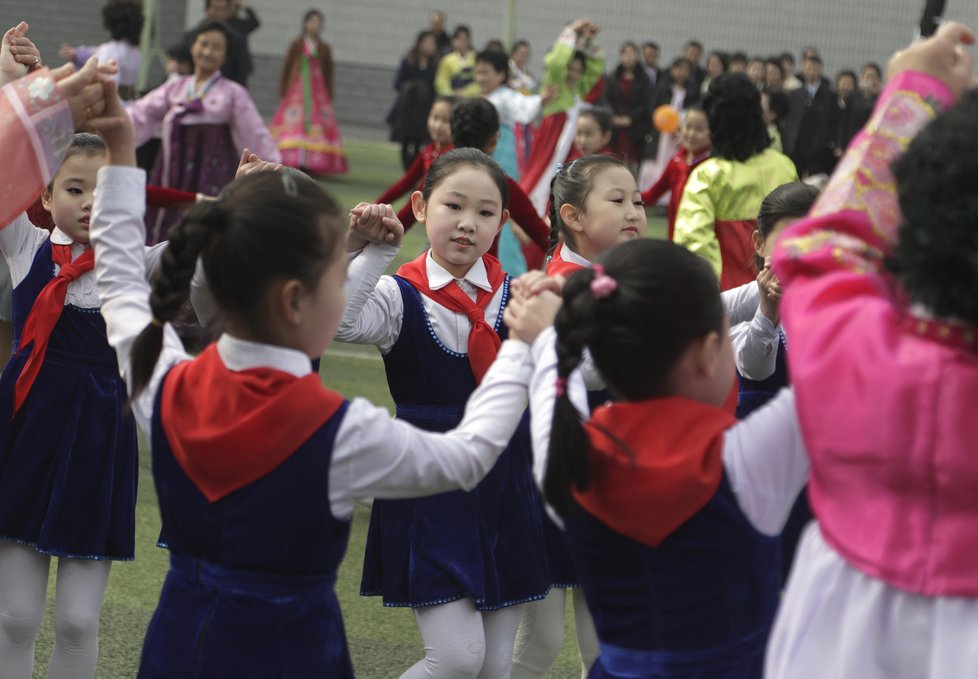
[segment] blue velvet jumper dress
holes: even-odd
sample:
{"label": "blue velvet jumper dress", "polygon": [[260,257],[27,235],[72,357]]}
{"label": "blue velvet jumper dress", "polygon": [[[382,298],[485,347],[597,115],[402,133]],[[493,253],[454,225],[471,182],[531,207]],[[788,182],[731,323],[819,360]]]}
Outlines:
{"label": "blue velvet jumper dress", "polygon": [[564,518],[568,542],[599,638],[601,655],[589,674],[589,679],[761,679],[765,646],[779,601],[778,540],[758,533],[740,509],[724,475],[715,496],[700,510],[654,548],[619,534],[578,506]]}
{"label": "blue velvet jumper dress", "polygon": [[137,442],[134,420],[126,411],[127,390],[120,376],[115,352],[107,342],[105,325],[98,308],[84,309],[67,304],[51,334],[43,364],[22,407],[12,420],[14,387],[33,346],[18,354],[23,328],[38,295],[55,274],[50,239],[37,250],[28,274],[13,291],[14,352],[0,376],[0,538],[28,545],[45,554],[73,558],[130,560],[134,557],[135,507],[137,476]]}
{"label": "blue velvet jumper dress", "polygon": [[286,460],[268,474],[211,504],[177,463],[160,421],[161,385],[152,422],[153,473],[162,517],[160,544],[171,550],[170,568],[144,642],[139,678],[196,679],[231,677],[238,679],[290,679],[294,677],[325,677],[344,679],[354,677],[335,588],[336,572],[347,547],[351,522],[334,518],[329,507],[329,473],[334,440],[347,408],[347,403]]}
{"label": "blue velvet jumper dress", "polygon": [[[425,607],[470,597],[479,610],[492,610],[545,597],[549,582],[539,506],[532,478],[528,419],[525,415],[515,435],[484,480],[471,491],[452,491],[425,498],[401,500],[374,500],[364,559],[361,595],[382,595],[386,606]],[[404,279],[395,276],[404,304],[403,324],[397,342],[384,358],[389,387],[397,408],[397,417],[429,431],[448,431],[460,423],[466,401],[476,386],[467,355],[448,350],[435,335],[423,306],[420,293]],[[505,338],[500,321],[509,296],[507,276],[496,331]]]}
{"label": "blue velvet jumper dress", "polygon": [[[757,381],[747,379],[738,373],[739,384],[738,403],[736,414],[739,419],[743,419],[772,399],[778,391],[789,384],[789,376],[787,362],[787,346],[783,333],[779,333],[779,343],[777,349],[775,372],[765,380]],[[782,533],[782,580],[786,583],[802,532],[807,524],[814,518],[808,500],[806,487],[795,501]]]}

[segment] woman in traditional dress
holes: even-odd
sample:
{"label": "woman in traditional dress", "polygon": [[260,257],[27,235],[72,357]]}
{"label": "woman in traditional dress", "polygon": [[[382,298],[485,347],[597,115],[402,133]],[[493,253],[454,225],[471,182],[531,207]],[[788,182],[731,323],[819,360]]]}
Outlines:
{"label": "woman in traditional dress", "polygon": [[304,170],[315,175],[347,173],[348,166],[332,104],[334,89],[334,68],[330,46],[320,38],[324,17],[320,10],[310,9],[303,18],[303,34],[292,42],[284,59],[279,84],[281,103],[272,121],[271,129],[280,150],[284,164]]}

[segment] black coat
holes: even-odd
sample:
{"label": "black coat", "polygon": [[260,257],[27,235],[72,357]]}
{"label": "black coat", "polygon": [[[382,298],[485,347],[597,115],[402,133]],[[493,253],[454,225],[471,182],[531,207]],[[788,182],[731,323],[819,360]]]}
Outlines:
{"label": "black coat", "polygon": [[789,110],[784,141],[785,152],[795,163],[798,174],[802,177],[822,173],[829,174],[834,169],[836,158],[833,151],[836,145],[836,133],[838,126],[838,107],[834,91],[823,82],[813,97],[809,98],[807,90],[804,86],[791,92],[789,96]]}
{"label": "black coat", "polygon": [[[632,124],[627,130],[631,144],[640,145],[652,127],[651,118],[651,109],[653,91],[651,83],[643,69],[638,67],[631,85],[628,98],[623,98],[620,82],[620,66],[605,78],[605,89],[603,95],[603,104],[612,111],[613,115],[626,115],[631,118]],[[615,129],[615,135],[619,134],[619,130]]]}

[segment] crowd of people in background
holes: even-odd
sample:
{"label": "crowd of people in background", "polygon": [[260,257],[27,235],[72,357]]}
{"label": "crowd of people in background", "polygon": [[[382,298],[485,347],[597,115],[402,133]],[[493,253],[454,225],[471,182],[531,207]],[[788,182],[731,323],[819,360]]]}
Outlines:
{"label": "crowd of people in background", "polygon": [[[660,155],[660,132],[652,124],[652,111],[666,104],[685,111],[699,102],[715,78],[726,73],[744,73],[762,93],[765,114],[776,150],[782,150],[793,160],[801,178],[830,173],[849,142],[868,119],[881,89],[882,75],[880,65],[868,61],[857,70],[845,67],[831,79],[824,72],[822,55],[815,46],[801,48],[799,62],[791,52],[772,55],[750,55],[744,51],[705,50],[702,43],[692,38],[685,45],[681,55],[664,62],[659,44],[651,39],[640,43],[628,40],[620,46],[617,63],[605,72],[593,103],[611,111],[613,128],[610,149],[638,169],[647,164],[640,178],[645,189],[659,178],[676,149],[672,139]],[[468,97],[480,95],[474,76],[478,50],[469,27],[460,23],[449,33],[444,12],[433,11],[428,29],[421,31],[398,65],[394,82],[398,97],[388,116],[392,139],[401,142],[405,169],[430,139],[426,129],[427,111],[436,96]],[[522,94],[540,93],[543,80],[533,71],[531,44],[519,39],[508,49],[508,85]],[[484,50],[505,49],[499,39],[486,40]]]}

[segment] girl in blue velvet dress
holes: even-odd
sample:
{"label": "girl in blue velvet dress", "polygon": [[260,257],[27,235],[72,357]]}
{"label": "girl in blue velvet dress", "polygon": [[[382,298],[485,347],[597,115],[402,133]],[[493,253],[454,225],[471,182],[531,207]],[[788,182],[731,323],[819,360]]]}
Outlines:
{"label": "girl in blue velvet dress", "polygon": [[[138,677],[181,678],[353,677],[353,673],[334,587],[337,568],[344,554],[356,499],[365,497],[402,498],[474,487],[488,472],[524,416],[527,346],[508,341],[471,399],[467,417],[447,434],[423,432],[360,399],[350,402],[323,387],[309,360],[322,354],[332,338],[344,308],[346,269],[343,225],[337,205],[315,183],[283,173],[259,172],[232,183],[217,202],[190,208],[173,230],[151,290],[142,273],[144,173],[136,168],[132,128],[117,98],[98,121],[109,147],[109,165],[100,172],[91,223],[98,285],[110,344],[115,348],[137,423],[149,434],[162,522],[160,542],[171,551],[170,568],[145,639]],[[195,359],[187,355],[170,323],[185,301],[198,257],[227,331]],[[404,231],[390,210],[379,208],[347,233],[347,248],[361,249],[369,239],[397,243]]]}
{"label": "girl in blue velvet dress", "polygon": [[[508,179],[496,162],[475,148],[459,148],[439,157],[432,165],[421,191],[412,194],[412,208],[419,222],[425,223],[431,250],[399,269],[396,276],[381,276],[399,248],[385,244],[370,245],[351,262],[351,295],[337,338],[377,346],[383,355],[389,384],[399,418],[436,432],[454,427],[463,414],[465,404],[506,334],[501,320],[511,294],[510,281],[496,258],[486,254],[508,216]],[[539,503],[533,490],[528,424],[523,425],[491,473],[471,492],[454,492],[419,500],[379,501],[373,504],[361,586],[363,595],[382,595],[386,606],[412,607],[425,645],[425,657],[401,677],[507,677],[523,603],[546,596],[549,582]]]}
{"label": "girl in blue velvet dress", "polygon": [[[734,416],[734,366],[727,324],[715,274],[701,258],[670,242],[640,239],[616,246],[567,279],[562,302],[551,291],[513,301],[505,317],[513,332],[533,345],[536,366],[530,394],[535,454],[547,457],[535,466],[546,471],[543,486],[546,500],[563,518],[568,543],[597,631],[601,654],[588,676],[594,679],[760,679],[765,648],[780,596],[777,537],[809,469],[794,411],[793,393],[785,391],[752,418],[738,423]],[[579,370],[585,346],[616,401],[588,412],[585,387]],[[541,330],[556,312],[555,330]]]}

